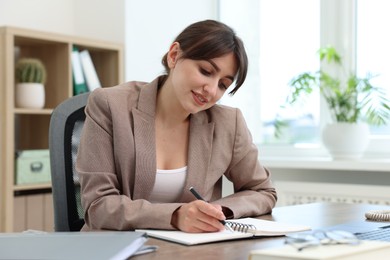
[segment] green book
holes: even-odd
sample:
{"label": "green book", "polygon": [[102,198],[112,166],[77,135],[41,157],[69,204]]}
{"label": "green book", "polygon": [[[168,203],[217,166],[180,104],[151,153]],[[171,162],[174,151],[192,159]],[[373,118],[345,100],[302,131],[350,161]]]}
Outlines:
{"label": "green book", "polygon": [[90,91],[89,90],[87,86],[81,64],[80,55],[78,48],[75,46],[73,46],[72,55],[71,54],[73,81],[73,89],[74,95],[76,95]]}

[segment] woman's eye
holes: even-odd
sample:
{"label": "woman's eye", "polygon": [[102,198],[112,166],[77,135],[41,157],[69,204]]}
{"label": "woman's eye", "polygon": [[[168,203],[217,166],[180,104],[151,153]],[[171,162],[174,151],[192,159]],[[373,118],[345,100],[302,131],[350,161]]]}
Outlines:
{"label": "woman's eye", "polygon": [[220,89],[225,90],[227,90],[228,86],[223,83],[219,83],[219,85]]}
{"label": "woman's eye", "polygon": [[200,72],[204,75],[208,76],[211,75],[211,71],[210,73],[208,70],[201,68],[200,67]]}

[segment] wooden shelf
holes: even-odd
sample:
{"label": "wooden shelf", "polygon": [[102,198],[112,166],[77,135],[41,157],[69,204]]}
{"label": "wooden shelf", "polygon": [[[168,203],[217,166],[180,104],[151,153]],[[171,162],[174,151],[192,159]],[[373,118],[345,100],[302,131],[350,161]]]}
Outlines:
{"label": "wooden shelf", "polygon": [[[0,232],[12,232],[16,230],[33,228],[36,226],[21,226],[21,223],[31,223],[35,221],[25,221],[29,213],[25,211],[26,216],[20,221],[15,220],[15,214],[19,214],[27,208],[35,208],[29,205],[30,201],[34,201],[33,197],[29,199],[29,192],[34,193],[52,188],[50,183],[25,185],[15,185],[15,155],[17,151],[35,149],[49,149],[48,138],[50,117],[54,109],[63,101],[73,95],[73,84],[71,67],[71,53],[74,45],[80,49],[89,51],[100,81],[103,87],[113,86],[123,82],[123,45],[115,43],[38,31],[34,30],[5,26],[0,28],[0,123],[1,127],[0,134]],[[27,109],[15,107],[15,90],[14,69],[16,60],[23,57],[37,58],[41,60],[47,69],[47,80],[45,84],[45,105],[43,109]],[[47,194],[37,197],[35,201],[41,203],[51,201]],[[27,195],[17,199],[13,195],[20,192]],[[54,227],[51,223],[43,223],[45,227]],[[43,205],[38,207],[48,211],[48,207]],[[44,218],[53,222],[53,218]],[[15,201],[22,202],[15,206]]]}
{"label": "wooden shelf", "polygon": [[40,183],[38,184],[19,185],[14,185],[14,191],[26,191],[35,190],[50,189],[51,187],[51,183]]}
{"label": "wooden shelf", "polygon": [[14,111],[15,114],[25,114],[42,115],[51,115],[51,114],[53,111],[53,109],[29,109],[19,108],[15,108]]}

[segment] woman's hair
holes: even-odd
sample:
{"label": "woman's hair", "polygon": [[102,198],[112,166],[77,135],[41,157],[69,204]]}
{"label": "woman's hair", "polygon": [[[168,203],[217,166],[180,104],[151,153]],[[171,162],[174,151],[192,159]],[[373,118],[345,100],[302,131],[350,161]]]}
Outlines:
{"label": "woman's hair", "polygon": [[[229,94],[234,95],[244,82],[247,74],[248,66],[248,60],[243,42],[235,33],[232,28],[220,22],[212,20],[207,20],[198,22],[192,24],[186,28],[178,35],[174,41],[179,43],[183,55],[179,58],[197,60],[209,60],[220,57],[227,54],[232,53],[234,54],[236,59],[238,68],[236,80],[235,79],[236,86]],[[168,53],[166,53],[162,59],[162,63],[169,74],[167,58]]]}

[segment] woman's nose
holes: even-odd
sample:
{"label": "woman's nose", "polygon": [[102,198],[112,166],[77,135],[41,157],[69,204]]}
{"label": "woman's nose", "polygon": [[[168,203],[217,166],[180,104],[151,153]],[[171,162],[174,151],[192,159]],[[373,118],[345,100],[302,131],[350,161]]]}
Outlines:
{"label": "woman's nose", "polygon": [[209,82],[205,84],[203,89],[205,93],[206,92],[210,97],[215,97],[215,96],[217,92],[218,86],[218,82],[212,81]]}

